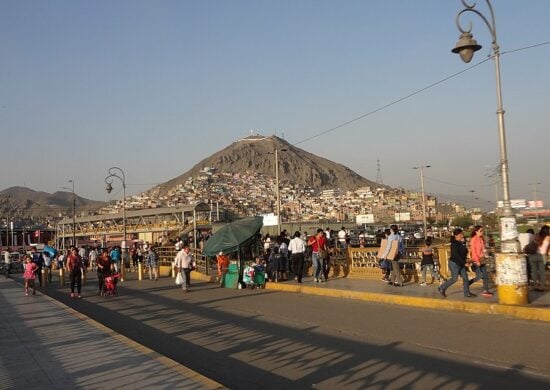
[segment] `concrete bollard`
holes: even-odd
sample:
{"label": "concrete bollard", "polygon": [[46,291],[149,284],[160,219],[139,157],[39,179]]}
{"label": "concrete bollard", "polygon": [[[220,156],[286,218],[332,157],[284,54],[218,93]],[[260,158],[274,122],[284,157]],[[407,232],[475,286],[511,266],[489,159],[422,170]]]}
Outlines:
{"label": "concrete bollard", "polygon": [[42,269],[40,277],[41,277],[42,286],[46,287],[47,285],[47,268],[42,268]]}
{"label": "concrete bollard", "polygon": [[528,281],[526,261],[524,254],[498,253],[495,258],[496,280],[499,304],[516,305],[524,305],[528,304]]}
{"label": "concrete bollard", "polygon": [[139,281],[143,280],[143,266],[141,262],[139,262],[138,265],[138,279]]}
{"label": "concrete bollard", "polygon": [[59,268],[59,277],[60,287],[64,287],[65,281],[65,271],[63,267]]}

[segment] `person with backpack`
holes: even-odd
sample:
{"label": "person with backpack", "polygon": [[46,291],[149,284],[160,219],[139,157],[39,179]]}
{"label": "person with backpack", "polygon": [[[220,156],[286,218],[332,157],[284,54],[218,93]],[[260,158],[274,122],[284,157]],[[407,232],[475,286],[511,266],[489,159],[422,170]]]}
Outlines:
{"label": "person with backpack", "polygon": [[[67,271],[69,271],[71,292],[70,297],[72,298],[76,297],[80,299],[81,298],[82,276],[82,271],[84,266],[81,257],[79,256],[77,248],[73,247],[70,254],[67,257]],[[75,294],[75,286],[77,290],[77,294]]]}

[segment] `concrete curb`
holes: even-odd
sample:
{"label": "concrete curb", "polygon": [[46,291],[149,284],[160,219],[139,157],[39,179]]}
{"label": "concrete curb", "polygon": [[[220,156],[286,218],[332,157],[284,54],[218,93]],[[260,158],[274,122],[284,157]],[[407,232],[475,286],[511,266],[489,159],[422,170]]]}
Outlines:
{"label": "concrete curb", "polygon": [[523,306],[512,306],[489,303],[454,301],[453,300],[405,296],[344,290],[319,287],[314,287],[277,283],[268,283],[265,288],[270,290],[339,298],[343,298],[373,302],[431,309],[483,314],[505,315],[520,319],[537,321],[550,322],[550,310],[548,309],[527,307]]}

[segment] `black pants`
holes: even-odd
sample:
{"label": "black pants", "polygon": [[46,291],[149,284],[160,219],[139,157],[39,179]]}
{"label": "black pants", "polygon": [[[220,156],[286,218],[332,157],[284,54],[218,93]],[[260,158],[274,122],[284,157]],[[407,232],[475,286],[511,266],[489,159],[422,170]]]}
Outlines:
{"label": "black pants", "polygon": [[291,255],[291,260],[293,268],[293,271],[297,278],[297,280],[300,284],[302,281],[304,262],[304,254],[302,253],[296,253]]}
{"label": "black pants", "polygon": [[70,272],[70,281],[71,293],[74,293],[75,287],[76,286],[78,294],[79,295],[81,294],[82,274],[80,269],[78,269]]}
{"label": "black pants", "polygon": [[7,264],[6,263],[4,267],[5,273],[5,277],[8,278],[9,278],[9,276],[11,269],[11,263]]}

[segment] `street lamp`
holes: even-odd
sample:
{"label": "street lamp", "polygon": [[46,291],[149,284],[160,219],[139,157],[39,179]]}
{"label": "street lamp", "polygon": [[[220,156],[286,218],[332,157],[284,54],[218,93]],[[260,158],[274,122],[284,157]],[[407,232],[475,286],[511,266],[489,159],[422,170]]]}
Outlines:
{"label": "street lamp", "polygon": [[68,181],[68,182],[72,184],[72,190],[73,210],[73,229],[72,227],[73,233],[73,246],[77,247],[76,246],[76,203],[74,187],[74,180],[72,179]]}
{"label": "street lamp", "polygon": [[539,182],[535,182],[537,183],[532,183],[527,185],[532,186],[534,187],[533,192],[533,205],[535,209],[536,217],[536,222],[538,227],[539,221],[539,217],[537,201],[537,185],[541,185],[541,183]]}
{"label": "street lamp", "polygon": [[423,169],[425,168],[429,168],[432,166],[428,165],[419,165],[421,166],[416,166],[411,169],[419,170],[420,172],[421,188],[422,199],[423,217],[423,232],[425,239],[427,236],[427,227],[426,206],[426,201],[425,197],[424,180]]}
{"label": "street lamp", "polygon": [[493,57],[495,62],[496,78],[497,114],[499,135],[500,157],[500,162],[503,190],[503,213],[501,219],[501,251],[505,253],[518,253],[517,240],[517,232],[516,221],[512,211],[509,190],[509,180],[504,119],[504,111],[502,101],[500,69],[500,50],[497,40],[495,17],[492,5],[490,0],[485,0],[490,13],[490,20],[485,17],[482,13],[475,9],[476,3],[470,5],[464,0],[460,0],[465,8],[458,13],[456,17],[456,24],[458,29],[461,33],[459,40],[451,52],[459,54],[463,61],[467,63],[471,61],[475,52],[482,48],[473,37],[471,33],[472,27],[471,21],[465,30],[460,23],[460,17],[464,14],[470,12],[479,16],[487,26],[491,34],[492,42]]}
{"label": "street lamp", "polygon": [[122,205],[123,217],[123,239],[121,243],[122,252],[121,265],[121,281],[124,281],[125,262],[126,242],[127,237],[126,228],[126,216],[125,199],[126,197],[125,192],[126,188],[125,175],[124,171],[118,167],[111,167],[108,171],[109,175],[105,178],[106,188],[107,193],[111,193],[113,188],[112,186],[113,178],[117,178],[121,181],[123,189]]}
{"label": "street lamp", "polygon": [[[268,152],[268,154],[274,154],[275,158],[275,169],[276,191],[276,208],[277,218],[278,234],[282,233],[281,232],[281,218],[280,214],[281,210],[280,193],[279,170],[279,164],[278,155],[279,149],[276,146],[274,152]],[[286,147],[279,150],[281,151],[287,151]]]}

